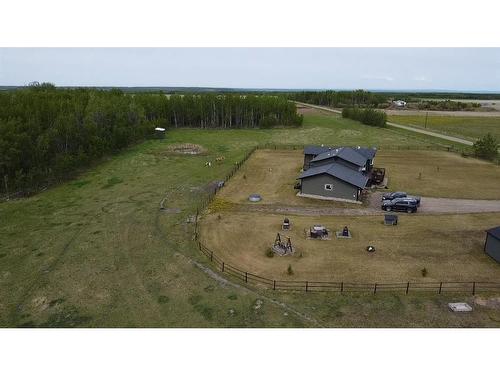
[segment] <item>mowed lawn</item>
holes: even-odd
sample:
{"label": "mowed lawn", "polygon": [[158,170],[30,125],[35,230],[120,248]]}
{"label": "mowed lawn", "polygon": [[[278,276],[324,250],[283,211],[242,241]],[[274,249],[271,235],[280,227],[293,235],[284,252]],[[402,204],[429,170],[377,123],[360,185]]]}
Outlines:
{"label": "mowed lawn", "polygon": [[[482,199],[500,199],[500,166],[473,158],[465,158],[455,152],[416,150],[381,150],[376,153],[375,165],[386,168],[389,184],[389,189],[395,191],[400,190],[415,194],[432,197]],[[219,198],[237,204],[267,205],[271,204],[282,205],[313,206],[323,207],[351,205],[298,197],[294,185],[303,165],[303,149],[297,150],[256,150],[252,155],[219,193]],[[257,203],[249,203],[248,196],[256,192],[262,196],[262,201]]]}
{"label": "mowed lawn", "polygon": [[[165,140],[148,141],[124,151],[81,174],[78,178],[26,199],[16,200],[0,204],[0,326],[75,327],[269,327],[355,326],[495,326],[500,318],[496,312],[480,307],[465,318],[448,313],[446,296],[424,295],[407,298],[389,293],[381,296],[339,296],[335,294],[305,295],[300,293],[282,294],[250,289],[224,282],[211,276],[208,262],[199,252],[193,239],[193,225],[186,222],[206,194],[211,183],[224,177],[252,146],[272,142],[276,143],[428,146],[436,143],[435,139],[390,129],[376,129],[332,115],[312,113],[305,116],[304,127],[297,129],[248,130],[207,130],[191,129],[169,130]],[[202,145],[208,152],[202,155],[173,155],[166,151],[175,143],[192,143]],[[212,161],[218,156],[225,156],[225,161],[204,167],[206,161]],[[169,211],[159,211],[159,204],[164,197]],[[260,309],[253,308],[257,300],[264,301]],[[298,311],[310,317],[306,319],[293,311]]]}
{"label": "mowed lawn", "polygon": [[425,114],[420,115],[390,115],[388,118],[389,121],[399,124],[412,126],[421,128],[425,128],[445,134],[457,136],[474,141],[475,140],[482,137],[488,133],[490,133],[500,140],[500,117],[487,116],[481,117],[461,116],[435,116],[431,114],[427,117],[427,126],[425,126]]}
{"label": "mowed lawn", "polygon": [[[500,281],[500,266],[483,252],[485,229],[499,224],[500,214],[440,215],[401,215],[398,226],[387,226],[383,224],[383,216],[336,216],[332,217],[288,216],[291,222],[292,230],[284,232],[280,230],[284,215],[229,211],[216,212],[203,218],[201,236],[202,242],[226,262],[240,269],[275,280],[326,281],[368,283],[401,283],[409,281]],[[321,224],[335,232],[347,225],[352,234],[352,239],[315,240],[306,239],[305,231],[315,224]],[[267,257],[266,252],[271,247],[278,231],[284,236],[289,236],[295,249],[295,255]],[[376,250],[373,254],[365,251],[368,245],[375,246]],[[290,264],[293,270],[293,276],[286,272]],[[421,274],[424,268],[428,271],[425,277]]]}
{"label": "mowed lawn", "polygon": [[377,153],[375,160],[376,166],[386,168],[389,189],[393,191],[405,191],[422,196],[473,199],[485,199],[489,200],[500,199],[500,166],[484,161],[473,158],[467,158],[456,153],[440,151],[430,151],[400,150],[396,151],[382,150]]}

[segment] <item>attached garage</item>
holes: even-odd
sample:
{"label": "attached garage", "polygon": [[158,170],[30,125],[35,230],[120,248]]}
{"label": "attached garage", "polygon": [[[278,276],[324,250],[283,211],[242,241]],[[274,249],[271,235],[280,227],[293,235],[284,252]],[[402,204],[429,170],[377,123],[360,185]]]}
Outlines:
{"label": "attached garage", "polygon": [[500,226],[498,227],[492,228],[486,231],[487,234],[485,243],[484,250],[488,255],[500,263]]}

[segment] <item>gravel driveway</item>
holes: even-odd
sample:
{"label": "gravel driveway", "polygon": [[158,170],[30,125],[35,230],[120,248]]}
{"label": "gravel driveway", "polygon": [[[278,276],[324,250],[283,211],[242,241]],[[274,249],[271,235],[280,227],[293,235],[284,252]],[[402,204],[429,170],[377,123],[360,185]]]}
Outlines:
{"label": "gravel driveway", "polygon": [[[500,200],[480,200],[462,199],[440,198],[422,197],[420,206],[417,212],[424,213],[472,213],[495,212],[500,212]],[[370,200],[370,207],[373,209],[380,209],[382,193],[376,192],[371,195]]]}
{"label": "gravel driveway", "polygon": [[[381,215],[386,212],[381,209],[381,192],[375,192],[370,195],[370,200],[368,206],[348,208],[326,207],[290,206],[258,204],[254,205],[250,204],[243,204],[235,208],[244,211],[274,213],[279,214],[293,214],[309,216],[351,216],[374,215]],[[439,198],[422,197],[421,204],[418,210],[417,214],[445,214],[468,213],[500,212],[500,200],[479,200],[461,199]]]}

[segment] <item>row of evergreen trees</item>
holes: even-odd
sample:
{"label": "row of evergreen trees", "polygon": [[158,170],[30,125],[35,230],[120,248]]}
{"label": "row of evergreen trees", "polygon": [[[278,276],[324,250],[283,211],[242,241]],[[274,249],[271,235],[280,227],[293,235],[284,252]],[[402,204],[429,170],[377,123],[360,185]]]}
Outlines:
{"label": "row of evergreen trees", "polygon": [[156,93],[125,94],[119,90],[106,91],[91,89],[58,89],[49,84],[38,84],[24,89],[0,93],[0,195],[19,191],[28,193],[69,176],[78,168],[84,166],[101,157],[118,151],[129,145],[143,140],[153,135],[155,126],[170,128],[188,127],[207,128],[251,128],[277,125],[292,126],[301,125],[302,117],[296,114],[295,105],[282,97],[203,94],[199,95],[176,95],[168,96]]}
{"label": "row of evergreen trees", "polygon": [[333,107],[351,107],[355,106],[370,107],[376,107],[387,102],[387,98],[382,94],[378,94],[363,90],[347,91],[336,91],[328,90],[326,91],[309,91],[297,92],[288,94],[289,99],[301,102],[318,105]]}
{"label": "row of evergreen trees", "polygon": [[371,108],[365,109],[355,107],[349,108],[345,107],[342,111],[342,117],[352,119],[360,122],[367,125],[373,126],[382,127],[386,126],[387,116],[385,112],[376,110]]}

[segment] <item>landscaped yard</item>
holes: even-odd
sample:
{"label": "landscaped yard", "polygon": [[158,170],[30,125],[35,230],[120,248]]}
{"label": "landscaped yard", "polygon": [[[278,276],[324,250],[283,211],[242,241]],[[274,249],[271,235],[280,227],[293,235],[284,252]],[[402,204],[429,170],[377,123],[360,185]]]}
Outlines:
{"label": "landscaped yard", "polygon": [[[221,210],[206,216],[202,221],[201,241],[229,264],[249,272],[272,279],[281,280],[336,281],[363,283],[393,283],[411,281],[494,281],[500,280],[500,269],[497,263],[483,252],[485,230],[499,224],[500,214],[434,215],[401,215],[398,226],[387,226],[383,224],[383,215],[375,216],[287,216],[293,225],[290,231],[281,231],[281,224],[285,215],[280,215],[228,210]],[[321,224],[335,232],[347,225],[352,233],[352,239],[337,239],[334,235],[331,240],[306,239],[305,231],[315,224]],[[295,250],[294,256],[276,256],[269,258],[265,253],[271,247],[278,232],[290,237]],[[365,251],[368,245],[375,246],[376,250],[373,254]],[[288,276],[287,269],[291,264],[294,274]],[[428,272],[425,278],[422,274],[424,267]]]}
{"label": "landscaped yard", "polygon": [[427,118],[427,125],[425,125],[426,119],[425,112],[420,115],[389,115],[387,120],[395,123],[422,128],[426,128],[430,130],[471,140],[473,141],[484,136],[489,132],[500,140],[500,117],[486,116],[480,116],[476,117],[468,116],[461,116],[458,114],[455,116],[436,116],[431,113]]}

